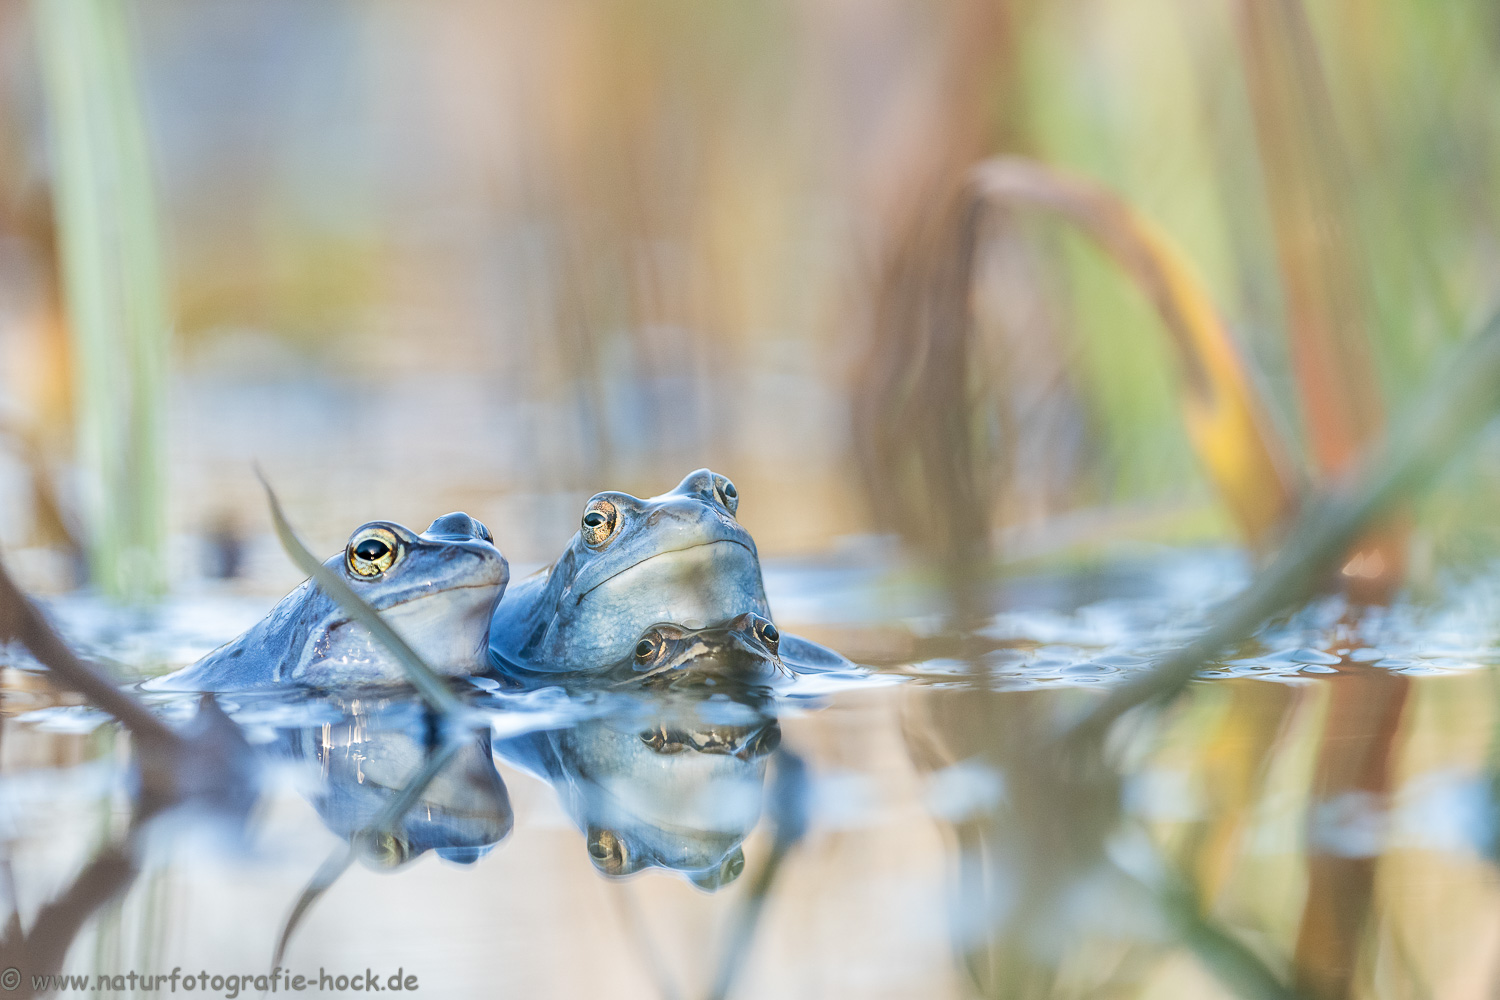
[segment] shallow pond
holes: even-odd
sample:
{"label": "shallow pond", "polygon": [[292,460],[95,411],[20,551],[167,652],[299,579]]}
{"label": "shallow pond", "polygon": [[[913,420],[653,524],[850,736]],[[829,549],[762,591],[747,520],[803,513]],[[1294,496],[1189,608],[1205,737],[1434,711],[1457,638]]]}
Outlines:
{"label": "shallow pond", "polygon": [[[1487,997],[1500,977],[1500,881],[1493,861],[1498,577],[1452,585],[1437,601],[1354,616],[1333,599],[1314,604],[1211,665],[1168,711],[1128,717],[1097,750],[1039,757],[1059,730],[1111,686],[1182,643],[1248,573],[1231,555],[1157,552],[1087,573],[1016,578],[995,589],[986,625],[959,637],[944,630],[939,596],[875,561],[767,564],[767,589],[779,622],[870,664],[869,672],[802,677],[771,698],[719,691],[655,699],[469,684],[470,725],[389,833],[361,835],[424,766],[442,727],[399,691],[338,698],[228,696],[219,700],[268,761],[261,802],[246,836],[175,814],[154,824],[147,867],[125,896],[86,923],[63,967],[74,974],[265,974],[299,899],[305,904],[279,962],[290,974],[406,981],[428,996],[703,997],[723,988],[740,997],[1214,997],[1254,990],[1260,974],[1298,983],[1306,995]],[[0,885],[26,924],[129,819],[129,741],[106,719],[55,694],[12,653],[0,733]],[[137,617],[80,596],[51,600],[48,612],[70,638],[98,657],[148,672],[183,665],[254,621],[269,605],[241,597],[184,598]],[[151,695],[159,713],[184,720],[197,709],[193,697]]]}

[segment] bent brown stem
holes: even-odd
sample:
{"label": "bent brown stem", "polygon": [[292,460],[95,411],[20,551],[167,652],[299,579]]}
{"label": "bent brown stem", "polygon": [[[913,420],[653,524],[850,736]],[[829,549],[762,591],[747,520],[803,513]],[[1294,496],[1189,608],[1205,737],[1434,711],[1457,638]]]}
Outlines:
{"label": "bent brown stem", "polygon": [[117,687],[113,681],[77,657],[47,623],[35,606],[17,587],[2,564],[0,564],[0,642],[15,641],[23,644],[37,661],[47,668],[50,676],[57,684],[84,696],[92,705],[108,713],[124,724],[143,745],[170,746],[178,741],[177,735],[141,703]]}
{"label": "bent brown stem", "polygon": [[1002,157],[980,163],[971,174],[975,195],[993,206],[1039,206],[1063,216],[1088,234],[1131,278],[1153,303],[1167,330],[1183,376],[1182,404],[1189,438],[1216,489],[1252,545],[1267,548],[1295,510],[1300,490],[1286,447],[1277,434],[1233,338],[1186,258],[1161,229],[1104,187],[1038,162],[1018,157]]}
{"label": "bent brown stem", "polygon": [[[1380,433],[1385,414],[1369,335],[1371,290],[1360,259],[1365,251],[1349,190],[1354,180],[1307,10],[1299,0],[1238,0],[1230,5],[1243,68],[1284,302],[1288,345],[1311,455],[1320,473],[1327,478],[1347,472],[1364,446]],[[1353,598],[1370,603],[1385,603],[1404,578],[1409,519],[1400,516],[1373,528],[1353,546],[1341,581]]]}
{"label": "bent brown stem", "polygon": [[0,562],[0,642],[18,641],[27,647],[57,685],[82,694],[89,703],[113,716],[131,732],[136,748],[141,786],[136,798],[130,833],[123,842],[103,848],[66,891],[42,908],[29,931],[23,931],[18,918],[9,920],[0,941],[0,955],[6,963],[39,975],[57,971],[72,941],[91,915],[130,886],[138,873],[138,844],[143,821],[166,809],[192,800],[243,823],[256,797],[253,752],[236,726],[206,696],[194,720],[180,733],[172,730],[132,696],[72,652],[15,584]]}

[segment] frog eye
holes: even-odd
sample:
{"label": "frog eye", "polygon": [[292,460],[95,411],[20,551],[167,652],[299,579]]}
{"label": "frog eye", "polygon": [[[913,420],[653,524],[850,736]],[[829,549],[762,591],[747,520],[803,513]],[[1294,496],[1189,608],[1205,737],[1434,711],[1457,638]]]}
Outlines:
{"label": "frog eye", "polygon": [[773,623],[767,619],[757,616],[754,622],[754,628],[756,633],[769,648],[774,651],[779,641],[779,631]]}
{"label": "frog eye", "polygon": [[376,577],[389,570],[400,558],[402,550],[400,541],[394,533],[384,527],[372,526],[360,530],[351,538],[346,550],[346,563],[350,571],[359,577],[368,578]]}
{"label": "frog eye", "polygon": [[634,657],[638,667],[644,668],[661,660],[670,640],[681,637],[680,630],[668,625],[657,625],[645,630],[634,648]]}
{"label": "frog eye", "polygon": [[713,478],[716,498],[732,515],[736,513],[739,500],[739,494],[734,484],[728,478],[721,475],[715,474]]}
{"label": "frog eye", "polygon": [[624,841],[612,830],[595,828],[589,831],[588,844],[588,852],[596,868],[602,873],[608,876],[617,877],[629,874],[635,870]]}
{"label": "frog eye", "polygon": [[580,530],[580,534],[586,544],[592,548],[599,548],[608,542],[615,534],[620,522],[618,509],[615,504],[606,499],[596,497],[589,502],[585,509]]}

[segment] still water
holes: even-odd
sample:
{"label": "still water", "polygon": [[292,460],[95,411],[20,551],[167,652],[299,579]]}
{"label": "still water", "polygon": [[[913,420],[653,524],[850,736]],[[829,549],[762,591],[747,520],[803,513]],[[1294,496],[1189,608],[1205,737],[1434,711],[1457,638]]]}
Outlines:
{"label": "still water", "polygon": [[[741,997],[1216,997],[1251,988],[1245,962],[1314,996],[1489,997],[1500,976],[1500,883],[1495,866],[1494,746],[1500,576],[1453,583],[1433,598],[1357,615],[1330,598],[1270,627],[1211,666],[1169,710],[1127,718],[1098,751],[1040,758],[1036,752],[1110,686],[1185,641],[1248,572],[1234,556],[1205,551],[1123,558],[1088,572],[1014,578],[994,590],[986,622],[961,636],[945,631],[941,595],[912,577],[861,559],[765,566],[777,622],[841,650],[867,669],[795,678],[771,689],[638,692],[503,688],[484,678],[466,685],[467,727],[448,744],[423,706],[396,690],[338,697],[222,695],[219,701],[268,761],[260,806],[246,835],[177,815],[155,823],[148,866],[126,895],[86,925],[63,966],[71,973],[266,973],[285,933],[284,969],[300,975],[414,976],[418,992],[432,996],[701,997],[723,987]],[[26,924],[129,819],[129,740],[101,715],[59,698],[14,654],[6,671],[0,750],[4,893]],[[48,613],[83,650],[141,675],[180,667],[252,624],[268,606],[243,597],[181,599],[143,618],[77,596],[52,600]],[[452,749],[389,832],[363,834],[442,746]],[[195,697],[151,694],[157,712],[184,720],[197,709]]]}

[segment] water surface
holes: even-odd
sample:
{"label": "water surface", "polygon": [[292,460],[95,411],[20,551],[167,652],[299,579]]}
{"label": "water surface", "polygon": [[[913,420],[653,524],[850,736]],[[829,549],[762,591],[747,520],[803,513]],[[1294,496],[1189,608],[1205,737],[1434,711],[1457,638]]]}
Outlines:
{"label": "water surface", "polygon": [[[1500,972],[1500,884],[1493,864],[1496,576],[1450,584],[1436,600],[1357,614],[1330,598],[1276,623],[1211,665],[1169,711],[1127,718],[1101,753],[1041,761],[1035,753],[1106,689],[1182,643],[1248,573],[1237,559],[1210,551],[1121,560],[1091,572],[1017,577],[996,588],[984,627],[960,636],[945,629],[942,597],[912,577],[860,561],[767,565],[767,584],[778,621],[869,664],[867,673],[802,678],[772,697],[723,692],[670,700],[468,684],[471,728],[395,831],[379,838],[359,834],[426,761],[441,727],[400,690],[333,697],[227,696],[220,701],[269,761],[263,803],[246,838],[179,816],[156,822],[148,867],[124,898],[86,926],[64,965],[71,972],[265,972],[294,905],[326,860],[353,841],[357,860],[313,902],[288,942],[282,965],[299,973],[412,973],[428,996],[706,996],[733,966],[732,994],[745,997],[1082,996],[1208,997],[1233,995],[1201,944],[1203,933],[1225,935],[1311,995],[1486,997]],[[9,890],[26,922],[129,817],[128,740],[106,718],[55,695],[12,654],[0,733],[0,818]],[[266,608],[248,598],[180,599],[149,616],[126,614],[79,595],[51,602],[52,617],[85,649],[126,669],[154,672],[186,663],[255,620]],[[187,719],[194,699],[156,697],[158,712]]]}

